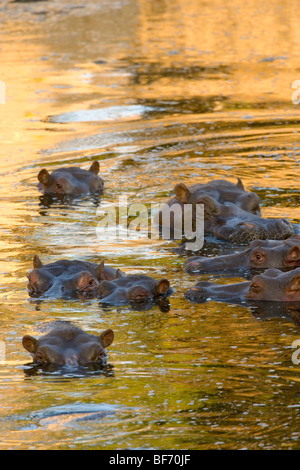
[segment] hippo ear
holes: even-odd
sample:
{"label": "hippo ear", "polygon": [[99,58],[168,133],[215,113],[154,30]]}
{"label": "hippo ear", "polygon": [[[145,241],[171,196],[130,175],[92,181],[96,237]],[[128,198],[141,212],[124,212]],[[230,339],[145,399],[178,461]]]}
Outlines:
{"label": "hippo ear", "polygon": [[51,178],[49,173],[46,169],[42,169],[39,173],[38,175],[38,179],[40,183],[41,183],[45,186],[47,186],[49,184],[50,178]]}
{"label": "hippo ear", "polygon": [[22,344],[23,346],[28,352],[33,353],[36,351],[37,342],[39,342],[36,339],[31,336],[27,335],[25,335],[22,340]]}
{"label": "hippo ear", "polygon": [[299,245],[293,245],[289,250],[287,256],[287,261],[293,262],[298,261],[300,261],[300,249]]}
{"label": "hippo ear", "polygon": [[106,329],[100,336],[100,340],[104,348],[108,347],[113,342],[114,338],[114,333],[112,329]]}
{"label": "hippo ear", "polygon": [[209,196],[202,196],[197,200],[197,204],[203,204],[204,206],[204,217],[205,219],[209,219],[218,215],[221,213],[220,206],[216,200]]}
{"label": "hippo ear", "polygon": [[115,278],[117,279],[123,277],[122,274],[123,273],[119,270],[121,269],[117,269]]}
{"label": "hippo ear", "polygon": [[33,258],[33,267],[36,268],[42,268],[42,266],[43,266],[41,261],[38,255],[35,254]]}
{"label": "hippo ear", "polygon": [[105,262],[104,258],[98,266],[97,269],[97,279],[100,281],[105,280],[104,271],[104,260]]}
{"label": "hippo ear", "polygon": [[292,293],[300,291],[300,273],[298,274],[297,272],[292,278],[287,288],[288,293]]}
{"label": "hippo ear", "polygon": [[98,161],[94,161],[90,168],[89,167],[89,171],[96,175],[99,173],[100,167],[99,163]]}
{"label": "hippo ear", "polygon": [[178,183],[174,188],[174,192],[178,200],[182,203],[187,203],[189,198],[191,194],[189,190],[184,183]]}
{"label": "hippo ear", "polygon": [[170,284],[168,280],[167,279],[163,279],[159,281],[156,284],[155,288],[157,295],[162,295],[166,293],[169,289],[170,288]]}
{"label": "hippo ear", "polygon": [[238,176],[238,180],[236,186],[241,189],[244,190],[244,186],[242,181]]}

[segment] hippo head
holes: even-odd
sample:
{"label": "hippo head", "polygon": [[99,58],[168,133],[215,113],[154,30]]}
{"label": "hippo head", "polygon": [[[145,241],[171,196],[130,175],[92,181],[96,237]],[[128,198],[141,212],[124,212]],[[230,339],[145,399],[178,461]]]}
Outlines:
{"label": "hippo head", "polygon": [[267,270],[262,274],[253,277],[248,290],[245,295],[246,300],[269,301],[279,301],[300,302],[300,268],[297,268],[291,271],[283,272],[277,269],[272,268]]}
{"label": "hippo head", "polygon": [[34,269],[28,274],[28,291],[31,297],[38,297],[44,293],[48,298],[49,296],[70,298],[74,297],[79,298],[88,298],[97,296],[99,283],[103,280],[109,279],[113,279],[117,276],[122,276],[122,272],[113,269],[104,265],[104,260],[98,265],[86,262],[62,260],[44,266],[39,258],[36,254],[33,259],[33,265]]}
{"label": "hippo head", "polygon": [[300,267],[300,235],[295,235],[284,241],[266,240],[258,240],[251,242],[248,252],[248,264],[250,268],[260,268],[258,269],[275,267],[282,268],[291,268]]}
{"label": "hippo head", "polygon": [[83,195],[94,192],[103,192],[103,180],[98,175],[100,167],[98,161],[94,161],[89,170],[85,170],[75,167],[63,168],[55,170],[50,174],[47,169],[43,169],[38,173],[39,188],[44,194],[60,196],[60,197],[67,196],[72,196],[74,197]]}
{"label": "hippo head", "polygon": [[82,366],[93,363],[104,364],[107,358],[106,348],[113,342],[114,336],[113,330],[108,329],[98,336],[89,334],[71,324],[63,328],[55,328],[47,334],[38,339],[26,334],[22,340],[23,347],[31,354],[35,363],[40,364],[55,364],[61,366]]}
{"label": "hippo head", "polygon": [[[294,233],[293,228],[289,221],[285,219],[267,219],[260,217],[256,193],[247,193],[237,196],[236,199],[218,195],[214,196],[212,191],[205,194],[203,187],[198,190],[196,186],[189,189],[183,184],[177,184],[174,189],[175,196],[168,204],[171,206],[179,203],[184,212],[186,204],[193,208],[196,204],[204,205],[204,229],[206,233],[211,233],[219,238],[227,240],[236,243],[248,243],[253,240],[260,239],[272,239],[279,240],[288,238]],[[197,229],[195,222],[195,217],[192,218],[193,232]],[[171,224],[174,223],[174,216],[171,220]]]}
{"label": "hippo head", "polygon": [[171,291],[170,285],[168,280],[164,279],[157,281],[145,275],[132,275],[130,276],[120,277],[113,281],[102,281],[98,287],[99,296],[104,303],[113,304],[143,303],[158,297],[168,295]]}

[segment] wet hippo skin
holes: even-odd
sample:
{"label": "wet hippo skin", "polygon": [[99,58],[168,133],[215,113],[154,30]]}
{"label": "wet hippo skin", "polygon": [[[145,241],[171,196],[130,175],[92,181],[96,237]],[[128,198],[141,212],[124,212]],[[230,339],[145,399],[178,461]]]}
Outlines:
{"label": "wet hippo skin", "polygon": [[227,285],[222,285],[204,281],[199,282],[185,293],[185,296],[188,300],[196,302],[203,302],[207,300],[235,301],[237,299],[249,301],[289,302],[300,302],[300,267],[291,271],[285,272],[272,268],[259,275],[254,276],[251,281]]}
{"label": "wet hippo skin", "polygon": [[23,347],[32,355],[34,363],[41,364],[54,364],[63,366],[67,365],[74,366],[85,365],[93,363],[104,364],[107,359],[107,355],[106,348],[113,342],[114,336],[113,330],[108,329],[98,336],[86,332],[72,324],[67,322],[53,322],[53,328],[50,324],[49,330],[46,334],[37,339],[29,335],[25,335],[22,340]]}
{"label": "wet hippo skin", "polygon": [[[174,188],[175,195],[166,203],[170,208],[175,204],[179,204],[184,212],[185,203],[191,205],[200,204],[204,204],[204,231],[211,234],[216,237],[236,243],[248,243],[253,240],[262,239],[273,239],[277,240],[286,239],[294,233],[293,227],[287,219],[266,219],[261,217],[259,199],[255,193],[246,191],[240,179],[236,184],[223,180],[214,180],[206,184],[199,183],[188,187],[182,183],[177,184]],[[174,227],[174,219],[171,212],[170,225],[172,230]],[[193,222],[193,229],[195,232],[195,216]]]}
{"label": "wet hippo skin", "polygon": [[59,260],[55,262],[47,264],[43,264],[38,256],[34,254],[33,263],[34,269],[28,275],[28,283],[27,287],[30,296],[34,297],[38,297],[42,295],[47,297],[64,298],[75,298],[96,297],[98,294],[98,287],[100,282],[104,280],[112,280],[124,274],[119,270],[105,265],[103,259],[100,264],[85,261],[75,260]]}
{"label": "wet hippo skin", "polygon": [[98,288],[98,293],[102,303],[116,305],[135,303],[143,303],[162,296],[168,296],[172,294],[173,290],[170,286],[168,279],[162,279],[158,281],[148,276],[137,274],[117,278],[117,279],[110,281],[102,281]]}
{"label": "wet hippo skin", "polygon": [[240,252],[221,256],[211,257],[195,256],[188,258],[183,267],[186,272],[192,274],[234,270],[243,268],[246,269],[265,269],[274,267],[280,269],[293,269],[300,266],[300,235],[294,235],[285,240],[258,240],[251,242],[248,248]]}
{"label": "wet hippo skin", "polygon": [[43,169],[39,172],[38,177],[39,182],[38,187],[44,194],[59,196],[63,196],[78,197],[96,193],[100,195],[103,191],[104,185],[103,179],[98,175],[100,167],[98,161],[94,161],[89,170],[82,169],[77,167],[71,167],[56,169],[50,174],[47,169]]}

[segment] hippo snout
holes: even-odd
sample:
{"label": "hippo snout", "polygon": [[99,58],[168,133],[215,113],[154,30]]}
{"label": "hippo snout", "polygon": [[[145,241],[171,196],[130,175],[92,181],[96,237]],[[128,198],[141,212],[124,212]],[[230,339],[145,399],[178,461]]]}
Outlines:
{"label": "hippo snout", "polygon": [[192,261],[187,260],[184,264],[184,269],[187,273],[192,274],[200,271],[205,268],[205,264],[200,260],[199,259],[197,260],[190,260]]}
{"label": "hippo snout", "polygon": [[78,356],[74,353],[69,355],[65,358],[65,364],[63,365],[70,367],[77,367],[79,364]]}
{"label": "hippo snout", "polygon": [[208,295],[207,290],[203,287],[197,286],[195,286],[191,288],[184,294],[187,299],[193,302],[205,302],[207,299]]}
{"label": "hippo snout", "polygon": [[294,231],[292,225],[288,220],[284,219],[263,219],[253,222],[243,222],[236,226],[231,233],[228,238],[231,241],[237,243],[249,243],[252,241],[259,239],[263,240],[267,239],[278,240],[282,240],[287,238],[293,235]]}

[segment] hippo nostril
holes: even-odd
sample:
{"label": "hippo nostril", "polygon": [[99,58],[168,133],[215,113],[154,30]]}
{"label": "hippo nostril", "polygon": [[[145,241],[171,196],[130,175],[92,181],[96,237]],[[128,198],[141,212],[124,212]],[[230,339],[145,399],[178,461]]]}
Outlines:
{"label": "hippo nostril", "polygon": [[66,358],[65,363],[66,366],[78,366],[78,357],[74,354]]}
{"label": "hippo nostril", "polygon": [[245,222],[241,224],[241,227],[254,228],[255,226],[255,225]]}

